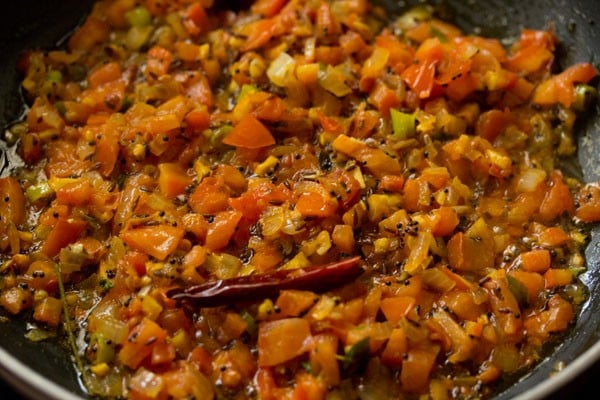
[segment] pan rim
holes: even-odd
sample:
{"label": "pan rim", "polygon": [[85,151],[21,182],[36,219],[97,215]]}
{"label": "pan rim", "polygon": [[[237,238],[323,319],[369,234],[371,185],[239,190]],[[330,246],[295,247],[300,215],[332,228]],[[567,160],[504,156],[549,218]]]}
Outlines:
{"label": "pan rim", "polygon": [[83,398],[71,392],[64,387],[41,374],[33,369],[23,362],[18,359],[2,346],[0,346],[0,377],[17,391],[27,398],[34,399],[43,398],[49,400],[83,400]]}
{"label": "pan rim", "polygon": [[[48,400],[83,400],[90,397],[82,397],[70,391],[36,371],[15,357],[1,345],[0,347],[0,377],[24,396],[33,400],[38,399],[41,395]],[[547,379],[522,393],[516,396],[513,400],[540,400],[555,393],[577,377],[581,375],[596,362],[600,359],[600,340],[577,357],[563,369],[553,375],[549,375]]]}
{"label": "pan rim", "polygon": [[[542,382],[537,384],[525,392],[514,397],[513,400],[536,400],[545,398],[555,393],[570,382],[574,381],[577,377],[581,375],[596,362],[600,359],[600,341],[597,341],[594,345],[590,347],[584,352],[578,356],[563,369],[554,374],[548,376],[548,378]],[[527,377],[526,375],[523,379]]]}

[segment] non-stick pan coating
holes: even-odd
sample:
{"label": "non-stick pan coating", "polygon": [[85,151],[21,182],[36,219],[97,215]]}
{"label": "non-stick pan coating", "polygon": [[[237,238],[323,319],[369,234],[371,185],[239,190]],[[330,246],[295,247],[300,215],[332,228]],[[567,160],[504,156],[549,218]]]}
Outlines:
{"label": "non-stick pan coating", "polygon": [[[596,0],[504,0],[455,0],[441,1],[431,1],[442,18],[449,18],[467,32],[507,39],[516,38],[522,28],[544,29],[552,26],[561,43],[557,66],[564,67],[576,62],[591,61],[598,67],[594,54],[600,54],[600,16],[600,2]],[[58,1],[19,0],[6,2],[0,15],[0,125],[4,127],[20,115],[23,105],[18,88],[20,79],[15,68],[20,51],[32,48],[50,49],[67,36],[82,19],[92,4],[93,0],[64,0]],[[572,331],[561,346],[527,376],[515,383],[506,381],[507,388],[497,396],[496,400],[512,399],[519,396],[530,399],[539,399],[556,391],[586,368],[598,363],[600,356],[600,246],[597,228],[587,249],[588,271],[582,278],[590,290],[590,298],[586,303]],[[23,393],[33,398],[64,399],[71,394],[83,395],[69,356],[56,342],[31,343],[24,338],[25,326],[20,321],[0,322],[0,374],[10,382],[21,382],[28,387]],[[582,175],[585,181],[600,181],[600,111],[596,107],[579,127],[579,149],[578,158],[581,169],[571,171]],[[399,12],[418,1],[379,0],[392,13]],[[8,174],[6,153],[0,148],[0,174]],[[554,378],[548,379],[560,361],[571,366]],[[43,377],[61,386],[56,388]],[[32,369],[24,372],[22,363]]]}

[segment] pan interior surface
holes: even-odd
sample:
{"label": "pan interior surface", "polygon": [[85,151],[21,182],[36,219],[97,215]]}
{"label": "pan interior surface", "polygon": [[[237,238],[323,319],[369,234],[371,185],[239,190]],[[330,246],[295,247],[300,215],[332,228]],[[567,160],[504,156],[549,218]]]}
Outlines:
{"label": "pan interior surface", "polygon": [[[562,67],[581,61],[590,61],[597,65],[594,55],[600,53],[600,34],[593,16],[600,15],[600,2],[593,0],[537,0],[533,1],[499,0],[450,0],[429,2],[436,8],[440,17],[453,21],[467,32],[510,40],[518,36],[522,28],[543,29],[552,27],[560,43],[558,66]],[[23,112],[23,103],[18,88],[20,79],[14,67],[22,50],[30,48],[51,48],[64,39],[81,20],[93,2],[89,0],[64,0],[58,3],[29,0],[7,3],[7,9],[0,17],[0,46],[4,59],[0,69],[3,83],[0,87],[0,124],[4,127],[18,117]],[[516,382],[512,381],[496,396],[496,400],[514,399],[539,399],[550,394],[600,358],[600,231],[597,227],[593,232],[587,251],[588,271],[581,277],[589,290],[589,299],[583,306],[576,323],[560,345],[527,375]],[[23,321],[12,320],[0,323],[0,374],[11,383],[21,382],[29,387],[22,392],[27,396],[62,399],[84,397],[69,355],[59,343],[54,341],[37,343],[29,342],[24,336],[26,329]],[[579,150],[575,174],[580,174],[586,182],[600,180],[599,157],[600,151],[600,109],[596,106],[588,118],[583,118],[578,130]],[[379,0],[381,4],[392,13],[400,12],[421,1],[405,1]],[[9,149],[0,141],[0,176],[9,173],[11,162]],[[556,379],[548,379],[556,370],[559,362],[568,366]]]}

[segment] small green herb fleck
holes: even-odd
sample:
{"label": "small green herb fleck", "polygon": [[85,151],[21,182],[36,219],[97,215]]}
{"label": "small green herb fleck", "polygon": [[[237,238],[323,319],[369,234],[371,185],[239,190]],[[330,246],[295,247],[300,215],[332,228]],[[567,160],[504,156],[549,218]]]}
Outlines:
{"label": "small green herb fleck", "polygon": [[58,287],[60,296],[63,306],[64,322],[64,326],[67,333],[67,338],[78,370],[82,378],[82,382],[87,382],[87,375],[80,357],[79,354],[72,327],[71,320],[62,277],[62,269],[60,264],[55,265]]}
{"label": "small green herb fleck", "polygon": [[508,286],[511,292],[515,297],[520,306],[527,306],[529,302],[529,293],[527,287],[517,279],[510,275],[507,275]]}
{"label": "small green herb fleck", "polygon": [[99,285],[103,292],[107,292],[108,291],[112,288],[114,287],[114,283],[112,280],[105,278],[101,278],[99,281]]}
{"label": "small green herb fleck", "polygon": [[368,359],[370,350],[369,349],[370,338],[366,337],[353,345],[344,355],[339,357],[342,363],[342,370],[346,373],[352,375],[359,372],[366,364],[366,360]]}

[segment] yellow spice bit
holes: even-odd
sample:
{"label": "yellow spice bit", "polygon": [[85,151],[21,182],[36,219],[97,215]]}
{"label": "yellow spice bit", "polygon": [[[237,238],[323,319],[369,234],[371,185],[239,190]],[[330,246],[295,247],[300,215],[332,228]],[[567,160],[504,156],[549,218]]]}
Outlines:
{"label": "yellow spice bit", "polygon": [[313,63],[307,64],[298,65],[295,72],[297,77],[302,83],[309,84],[313,84],[317,82],[319,69],[320,67],[318,63]]}
{"label": "yellow spice bit", "polygon": [[487,149],[486,152],[486,156],[490,161],[491,163],[496,165],[502,169],[509,169],[512,163],[510,157],[504,155],[499,152],[492,149]]}
{"label": "yellow spice bit", "polygon": [[233,36],[231,36],[228,42],[229,46],[234,49],[238,49],[242,48],[245,44],[245,40],[244,39]]}
{"label": "yellow spice bit", "polygon": [[239,274],[241,276],[246,276],[250,275],[255,272],[256,269],[254,265],[250,264],[246,264],[241,267]]}
{"label": "yellow spice bit", "polygon": [[190,337],[184,329],[180,329],[170,338],[168,338],[168,341],[177,349],[183,349],[188,345],[190,341]]}
{"label": "yellow spice bit", "polygon": [[33,233],[31,232],[19,231],[19,236],[20,240],[27,242],[32,242],[33,240]]}
{"label": "yellow spice bit", "polygon": [[94,140],[94,133],[91,129],[87,129],[83,132],[83,136],[84,140],[89,142]]}
{"label": "yellow spice bit", "polygon": [[401,204],[402,198],[398,195],[377,194],[373,194],[367,198],[369,219],[372,221],[380,221],[384,216],[389,215],[393,212],[395,208]]}
{"label": "yellow spice bit", "polygon": [[336,303],[334,298],[329,296],[322,296],[315,306],[311,309],[311,317],[318,321],[325,319],[331,312],[335,308]]}
{"label": "yellow spice bit", "polygon": [[585,263],[585,261],[584,257],[580,254],[573,254],[571,257],[570,262],[571,266],[577,268],[584,267]]}
{"label": "yellow spice bit", "polygon": [[576,231],[572,231],[570,235],[573,241],[579,244],[583,244],[585,243],[587,239],[586,235],[580,232]]}
{"label": "yellow spice bit", "polygon": [[299,252],[297,255],[281,267],[281,269],[294,269],[303,268],[309,266],[311,263],[303,252]]}
{"label": "yellow spice bit", "polygon": [[143,144],[139,143],[134,145],[132,153],[133,153],[134,157],[139,160],[144,158],[146,153],[146,146]]}
{"label": "yellow spice bit", "polygon": [[152,278],[150,276],[146,275],[144,275],[141,279],[140,283],[141,283],[142,286],[144,286],[148,285],[152,283]]}
{"label": "yellow spice bit", "polygon": [[254,173],[257,175],[263,175],[270,171],[272,171],[279,162],[279,160],[277,157],[270,155],[269,157],[255,168]]}
{"label": "yellow spice bit", "polygon": [[78,294],[74,293],[66,293],[65,298],[66,301],[68,305],[73,305],[77,303],[79,299],[79,298]]}
{"label": "yellow spice bit", "polygon": [[34,302],[38,302],[48,297],[48,293],[44,290],[36,290],[34,293]]}
{"label": "yellow spice bit", "polygon": [[390,239],[388,238],[379,238],[374,241],[374,252],[377,254],[382,254],[384,253],[389,249],[390,245]]}
{"label": "yellow spice bit", "polygon": [[286,51],[288,47],[286,43],[281,43],[280,45],[273,47],[270,49],[266,49],[265,54],[267,59],[272,60],[278,57],[281,53]]}
{"label": "yellow spice bit", "polygon": [[36,86],[36,84],[34,80],[29,78],[27,78],[23,80],[22,84],[23,88],[30,92],[34,90]]}
{"label": "yellow spice bit", "polygon": [[210,167],[205,164],[202,161],[198,160],[194,162],[194,169],[197,175],[197,176],[201,178],[209,175],[211,171]]}
{"label": "yellow spice bit", "polygon": [[90,369],[93,374],[97,376],[103,377],[104,376],[110,371],[110,368],[107,363],[104,362],[99,364],[91,366]]}
{"label": "yellow spice bit", "polygon": [[314,254],[323,255],[327,253],[331,247],[331,238],[328,231],[322,230],[314,239],[304,242],[302,246],[302,251],[305,255],[310,256]]}
{"label": "yellow spice bit", "polygon": [[199,53],[201,59],[207,59],[210,55],[210,44],[206,43],[200,46]]}
{"label": "yellow spice bit", "polygon": [[240,86],[236,81],[232,80],[228,86],[228,89],[227,89],[229,93],[236,93],[240,90]]}
{"label": "yellow spice bit", "polygon": [[48,180],[48,184],[53,191],[56,191],[62,187],[63,187],[68,184],[74,183],[78,181],[78,179],[74,178],[63,178],[53,177]]}
{"label": "yellow spice bit", "polygon": [[257,57],[253,58],[249,66],[249,73],[252,78],[258,78],[263,75],[266,69],[266,65],[263,59],[262,58],[257,56]]}
{"label": "yellow spice bit", "polygon": [[[30,258],[28,255],[22,254],[15,254],[9,262],[11,262],[15,264],[18,268],[26,268],[29,266],[30,262]],[[29,232],[19,232],[24,234],[26,233],[30,235],[33,240],[33,233]],[[20,240],[23,240],[22,236]],[[1,272],[1,267],[0,270]]]}
{"label": "yellow spice bit", "polygon": [[274,311],[274,305],[271,299],[266,299],[259,305],[257,316],[259,320],[263,320],[269,317]]}
{"label": "yellow spice bit", "polygon": [[142,299],[141,305],[143,313],[151,320],[156,320],[160,313],[162,312],[163,308],[158,301],[149,295],[144,295]]}
{"label": "yellow spice bit", "polygon": [[352,176],[357,180],[361,189],[362,189],[366,188],[366,184],[361,169],[357,167],[354,167],[349,171]]}
{"label": "yellow spice bit", "polygon": [[332,134],[334,133],[324,131],[324,132],[321,133],[318,138],[319,142],[320,145],[325,146],[329,143],[333,142],[333,141],[335,138],[335,134]]}

